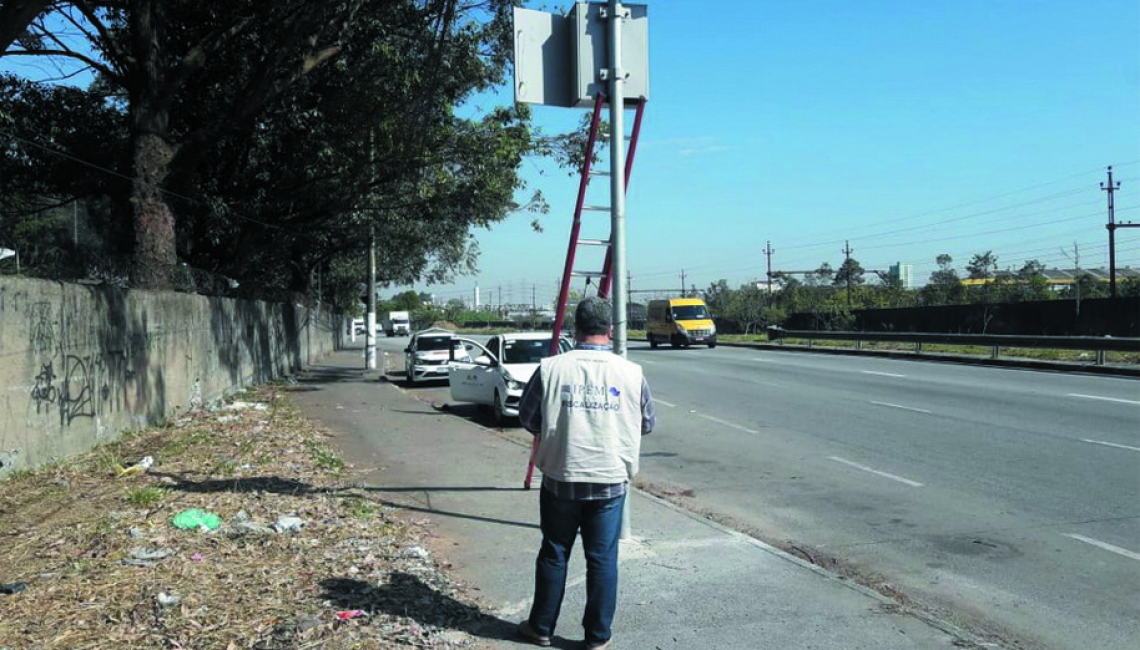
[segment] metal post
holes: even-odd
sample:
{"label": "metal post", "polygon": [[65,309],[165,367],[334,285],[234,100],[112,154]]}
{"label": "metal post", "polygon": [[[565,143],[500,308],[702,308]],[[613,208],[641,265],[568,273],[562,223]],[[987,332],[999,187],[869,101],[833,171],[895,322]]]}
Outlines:
{"label": "metal post", "polygon": [[365,351],[366,369],[373,369],[377,368],[375,331],[376,319],[376,243],[374,226],[371,231],[370,238],[368,265],[368,276],[367,319],[365,339]]}
{"label": "metal post", "polygon": [[[614,353],[623,357],[627,356],[627,317],[628,287],[626,282],[625,205],[624,95],[624,73],[621,66],[621,31],[624,8],[618,0],[609,0],[609,54],[608,71],[609,79],[611,191],[611,245],[613,260],[610,276],[612,286],[613,342]],[[626,494],[623,505],[621,539],[632,538],[630,519],[630,493]]]}
{"label": "metal post", "polygon": [[611,246],[613,253],[613,265],[611,271],[613,321],[614,325],[613,344],[615,353],[625,357],[627,353],[627,306],[628,298],[626,282],[625,201],[624,95],[624,72],[621,66],[621,31],[624,8],[618,0],[609,0],[609,59],[608,63],[610,118],[611,208],[612,209]]}
{"label": "metal post", "polygon": [[1110,297],[1114,299],[1117,297],[1116,280],[1115,247],[1115,231],[1118,226],[1115,221],[1114,216],[1114,192],[1120,188],[1120,182],[1113,183],[1112,167],[1108,166],[1107,171],[1108,179],[1108,183],[1100,183],[1101,189],[1107,192],[1108,198],[1108,222],[1106,227],[1109,233],[1109,253]]}

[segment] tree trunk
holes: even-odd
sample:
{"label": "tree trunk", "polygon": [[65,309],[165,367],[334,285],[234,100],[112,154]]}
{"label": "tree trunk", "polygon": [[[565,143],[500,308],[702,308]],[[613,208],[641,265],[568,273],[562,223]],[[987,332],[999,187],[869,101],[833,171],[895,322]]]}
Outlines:
{"label": "tree trunk", "polygon": [[139,62],[131,77],[130,102],[134,156],[134,175],[131,200],[133,207],[136,238],[135,254],[135,285],[141,288],[166,289],[171,287],[176,261],[174,226],[174,218],[162,195],[163,184],[169,173],[174,151],[169,139],[169,90],[162,89],[166,76],[160,51],[164,30],[164,18],[160,0],[132,0],[130,17],[132,49]]}
{"label": "tree trunk", "polygon": [[136,238],[135,255],[135,285],[141,288],[156,289],[167,289],[171,287],[171,282],[176,263],[174,218],[162,195],[162,184],[167,175],[172,153],[171,146],[156,134],[144,132],[135,135],[134,165],[135,169],[132,192]]}

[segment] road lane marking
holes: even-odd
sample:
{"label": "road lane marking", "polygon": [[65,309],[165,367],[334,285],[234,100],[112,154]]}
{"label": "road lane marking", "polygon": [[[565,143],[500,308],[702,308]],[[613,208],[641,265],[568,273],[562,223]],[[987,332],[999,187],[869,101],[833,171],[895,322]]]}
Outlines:
{"label": "road lane marking", "polygon": [[677,405],[655,397],[653,397],[653,399],[654,403],[658,403],[669,407],[676,407]]}
{"label": "road lane marking", "polygon": [[1121,403],[1140,405],[1140,401],[1098,396],[1070,393],[1066,396],[1088,399]]}
{"label": "road lane marking", "polygon": [[640,360],[636,363],[642,364],[655,365],[659,362],[656,361],[646,360]]}
{"label": "road lane marking", "polygon": [[898,409],[915,412],[929,414],[932,412],[928,410],[888,403],[875,401],[870,401],[871,404]]}
{"label": "road lane marking", "polygon": [[1140,554],[1114,545],[1091,538],[1076,534],[1064,534],[1066,536],[1123,556],[1131,559],[1140,561]]}
{"label": "road lane marking", "polygon": [[1140,448],[1114,443],[1089,439],[1080,439],[1083,441],[1089,443],[1124,449],[1140,452]]}
{"label": "road lane marking", "polygon": [[697,416],[731,428],[753,434],[758,434],[759,431],[751,429],[711,416],[700,413],[696,413]]}
{"label": "road lane marking", "polygon": [[828,459],[865,471],[893,480],[915,487],[923,487],[922,483],[910,480],[899,476],[884,472],[835,456],[832,456]]}
{"label": "road lane marking", "polygon": [[875,371],[871,371],[863,370],[862,373],[871,375],[888,377],[899,378],[905,378],[907,375],[892,373]]}

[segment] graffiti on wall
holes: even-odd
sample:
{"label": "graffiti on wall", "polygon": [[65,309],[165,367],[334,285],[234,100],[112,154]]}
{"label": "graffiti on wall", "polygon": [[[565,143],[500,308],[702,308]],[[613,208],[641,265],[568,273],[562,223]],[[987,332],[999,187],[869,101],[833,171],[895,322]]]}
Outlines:
{"label": "graffiti on wall", "polygon": [[[35,302],[23,304],[28,326],[28,350],[40,360],[29,394],[29,410],[38,415],[56,413],[62,426],[69,426],[77,419],[112,413],[127,407],[128,388],[136,378],[126,351],[104,349],[88,354],[80,352],[83,346],[67,343],[66,328],[59,325],[69,316],[61,313],[57,316],[51,302]],[[150,344],[149,337],[135,334],[130,340],[131,354],[146,354]],[[77,322],[72,314],[70,323],[81,326],[89,321]],[[87,341],[94,341],[95,336],[84,336]],[[10,302],[0,308],[15,306]]]}

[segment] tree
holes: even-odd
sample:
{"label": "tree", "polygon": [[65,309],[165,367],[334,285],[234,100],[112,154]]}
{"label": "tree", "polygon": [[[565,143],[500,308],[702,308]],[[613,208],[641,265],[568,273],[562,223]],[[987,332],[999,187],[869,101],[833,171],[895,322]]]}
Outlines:
{"label": "tree", "polygon": [[721,279],[709,285],[708,289],[702,291],[702,297],[711,313],[715,315],[724,315],[732,293],[725,279]]}
{"label": "tree", "polygon": [[862,285],[864,282],[864,269],[856,259],[847,257],[835,273],[832,281],[833,285],[847,287]]}
{"label": "tree", "polygon": [[931,274],[929,281],[921,290],[920,297],[922,304],[929,306],[961,303],[965,295],[965,288],[958,276],[957,272],[952,266],[953,258],[947,254],[940,254],[935,258],[939,268]]}
{"label": "tree", "polygon": [[1044,273],[1046,267],[1037,260],[1027,260],[1015,275],[1015,282],[1006,285],[1002,294],[1003,299],[1009,301],[1023,301],[1046,300],[1054,297]]}
{"label": "tree", "polygon": [[[340,249],[361,250],[361,227],[371,223],[404,255],[391,257],[393,274],[403,278],[426,270],[421,258],[431,250],[444,269],[470,268],[477,253],[466,236],[471,225],[487,225],[505,216],[519,182],[513,172],[528,144],[527,109],[504,110],[473,121],[456,118],[453,109],[472,93],[500,82],[510,46],[510,1],[498,0],[467,5],[454,0],[344,0],[329,2],[234,0],[223,4],[170,0],[131,0],[127,2],[57,2],[41,4],[6,56],[39,56],[78,61],[100,73],[95,92],[116,96],[129,119],[136,272],[141,286],[168,286],[170,269],[179,258],[202,259],[218,270],[244,262],[250,270],[288,271],[294,285],[304,282],[313,266],[329,265]],[[0,16],[25,16],[31,2],[0,0]],[[78,29],[85,43],[70,43],[55,32],[60,23]],[[246,256],[242,248],[268,239],[276,240]],[[381,152],[370,165],[373,147]]]}
{"label": "tree", "polygon": [[999,292],[995,288],[998,259],[991,250],[984,253],[975,254],[967,265],[968,279],[981,281],[979,285],[971,287],[970,294],[977,302],[987,303],[991,302],[994,295]]}
{"label": "tree", "polygon": [[408,290],[394,296],[391,301],[391,306],[392,310],[403,311],[413,311],[419,309],[422,304],[420,294],[412,290]]}
{"label": "tree", "polygon": [[765,312],[768,308],[765,292],[752,283],[746,283],[732,293],[727,305],[726,316],[737,323],[746,334],[762,330],[766,324],[765,317]]}

